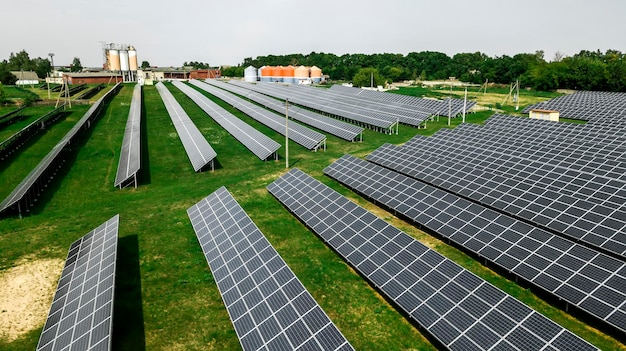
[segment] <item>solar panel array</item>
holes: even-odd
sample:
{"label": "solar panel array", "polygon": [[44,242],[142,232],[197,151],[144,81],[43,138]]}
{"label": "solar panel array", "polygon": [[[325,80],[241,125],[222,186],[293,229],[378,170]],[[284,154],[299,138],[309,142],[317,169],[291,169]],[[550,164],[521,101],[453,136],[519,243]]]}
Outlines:
{"label": "solar panel array", "polygon": [[342,94],[357,96],[364,98],[385,102],[391,102],[411,106],[417,110],[422,111],[431,115],[436,115],[447,116],[450,108],[452,117],[462,113],[464,108],[466,112],[471,109],[476,103],[475,101],[452,98],[450,102],[448,98],[441,100],[411,96],[386,92],[382,92],[343,86],[334,84],[328,90]]}
{"label": "solar panel array", "polygon": [[196,90],[181,82],[175,81],[172,83],[192,100],[222,127],[260,159],[266,160],[273,156],[277,158],[277,151],[281,145],[236,117]]}
{"label": "solar panel array", "polygon": [[70,350],[111,350],[111,345],[113,318],[113,310],[119,219],[119,215],[116,215],[81,238],[74,242],[71,246],[53,299],[52,304],[37,347],[37,351]]}
{"label": "solar panel array", "polygon": [[[337,120],[292,104],[289,108],[289,117],[293,119],[323,131],[330,134],[349,141],[353,141],[362,135],[364,128]],[[209,84],[231,92],[245,97],[267,108],[275,111],[281,113],[285,112],[284,102],[256,92],[237,86],[213,79],[207,79],[205,82]]]}
{"label": "solar panel array", "polygon": [[163,83],[159,82],[156,87],[164,103],[170,117],[195,171],[198,172],[210,165],[213,170],[214,166],[214,160],[217,154],[183,109]]}
{"label": "solar panel array", "polygon": [[500,213],[395,172],[349,155],[345,155],[324,170],[325,174],[424,227],[444,237],[478,256],[568,303],[621,330],[626,332],[626,264],[622,261],[595,251],[569,240],[559,237]]}
{"label": "solar panel array", "polygon": [[186,210],[221,294],[243,349],[250,350],[354,350],[253,222],[224,186]]}
{"label": "solar panel array", "polygon": [[505,350],[595,350],[596,348],[505,293],[357,205],[335,191],[298,169],[293,169],[268,186],[268,190],[295,215],[309,227],[384,294],[449,350],[475,350],[480,349]]}
{"label": "solar panel array", "polygon": [[120,155],[114,186],[121,188],[132,183],[137,188],[137,174],[141,165],[140,151],[141,123],[142,99],[142,89],[140,84],[136,84],[134,88],[130,107],[123,140]]}
{"label": "solar panel array", "polygon": [[[506,131],[517,129],[525,135],[534,136],[538,138],[537,143],[544,143],[565,142],[565,148],[570,149],[575,147],[590,146],[594,148],[602,148],[600,156],[623,161],[625,159],[624,152],[626,149],[626,138],[624,135],[624,125],[619,123],[614,123],[610,125],[606,125],[599,121],[592,121],[585,124],[557,123],[550,121],[517,117],[517,116],[497,115],[491,117],[483,124],[494,130],[496,129]],[[541,137],[545,140],[541,142]]]}
{"label": "solar panel array", "polygon": [[0,127],[13,123],[26,117],[21,113],[29,106],[24,106],[17,109],[8,112],[2,115],[0,115]]}
{"label": "solar panel array", "polygon": [[[240,111],[284,136],[286,131],[284,114],[280,116],[258,105],[254,104],[226,91],[196,80],[192,80],[191,84],[221,99]],[[316,150],[323,146],[325,150],[326,136],[295,122],[290,122],[288,125],[288,135],[289,139],[310,150]]]}
{"label": "solar panel array", "polygon": [[0,160],[3,160],[23,146],[24,146],[27,141],[36,135],[46,130],[46,128],[55,122],[64,115],[65,105],[62,105],[38,118],[2,142],[0,144]]}
{"label": "solar panel array", "polygon": [[325,101],[340,106],[356,107],[364,113],[375,116],[382,115],[408,125],[418,126],[432,114],[428,111],[422,111],[414,107],[388,101],[384,102],[362,97],[339,94],[328,89],[321,89],[305,85],[291,85],[289,90],[297,90],[299,93],[308,95],[309,97]]}
{"label": "solar panel array", "polygon": [[[506,155],[490,153],[488,146],[473,153],[462,140],[454,149],[451,145],[440,143],[437,137],[428,140],[440,146],[433,152],[425,145],[423,153],[421,146],[396,147],[388,144],[382,146],[369,155],[366,159],[415,178],[459,194],[518,218],[530,221],[535,225],[583,242],[593,247],[625,257],[626,251],[626,212],[623,201],[620,205],[610,205],[610,195],[596,189],[603,189],[602,185],[612,186],[617,181],[606,178],[587,176],[583,173],[567,170],[562,173],[552,165],[546,164],[535,171],[536,176],[530,177],[524,181],[513,179],[506,175],[496,174],[488,168],[481,168],[475,165],[492,163],[497,167],[507,162]],[[576,197],[562,191],[557,191],[559,186],[584,194]],[[523,162],[518,163],[520,168],[533,162],[532,158],[522,158]],[[582,198],[591,195],[598,197],[599,201],[590,201]],[[454,153],[449,159],[439,155],[448,152]],[[623,184],[618,184],[618,189],[626,189]],[[549,181],[555,186],[548,189]],[[540,178],[541,174],[547,175],[546,179]],[[599,179],[604,181],[590,182]],[[550,177],[551,172],[555,175]]]}
{"label": "solar panel array", "polygon": [[391,134],[398,119],[379,112],[371,112],[365,111],[359,106],[342,105],[307,94],[303,94],[298,89],[289,89],[286,87],[274,84],[269,84],[261,83],[253,84],[231,80],[229,83],[267,95],[284,101],[286,99],[298,105],[335,116],[339,118],[377,131]]}
{"label": "solar panel array", "polygon": [[8,212],[10,210],[17,210],[21,216],[22,212],[27,212],[37,199],[40,193],[56,174],[56,172],[63,164],[65,160],[62,156],[62,152],[74,142],[82,129],[87,129],[91,128],[92,123],[98,116],[105,103],[120,89],[122,83],[118,83],[91,106],[83,116],[40,162],[14,189],[0,204],[0,213]]}
{"label": "solar panel array", "polygon": [[560,112],[560,117],[575,119],[589,120],[595,122],[599,122],[604,120],[610,122],[623,122],[626,112],[626,93],[620,92],[579,91],[572,94],[561,96],[547,101],[536,103],[525,108],[522,112],[528,113],[533,109],[539,109],[556,110]]}

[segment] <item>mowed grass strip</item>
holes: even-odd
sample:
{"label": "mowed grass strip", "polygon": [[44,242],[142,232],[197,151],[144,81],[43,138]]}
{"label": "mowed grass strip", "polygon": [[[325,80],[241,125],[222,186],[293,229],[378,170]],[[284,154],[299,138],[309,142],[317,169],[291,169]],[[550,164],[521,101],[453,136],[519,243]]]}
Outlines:
{"label": "mowed grass strip", "polygon": [[34,121],[48,112],[55,108],[52,106],[37,106],[33,107],[28,107],[20,112],[20,117],[16,117],[20,120],[0,127],[0,142],[2,142]]}
{"label": "mowed grass strip", "polygon": [[[226,186],[351,343],[359,350],[414,350],[435,349],[412,325],[316,236],[308,230],[266,191],[265,187],[285,172],[284,148],[279,150],[281,160],[262,162],[232,137],[175,87],[168,87],[217,152],[218,170],[195,174],[156,89],[150,86],[143,87],[148,151],[149,178],[136,189],[115,189],[113,184],[133,86],[125,86],[106,108],[77,151],[64,176],[57,182],[39,212],[23,219],[7,218],[0,220],[0,253],[0,269],[5,270],[26,255],[65,259],[69,244],[115,214],[120,213],[120,251],[136,257],[136,261],[118,259],[118,275],[116,295],[116,314],[114,344],[115,350],[239,350],[239,343],[210,271],[186,214],[186,209],[221,186]],[[527,290],[505,279],[464,254],[368,202],[323,174],[322,169],[347,152],[362,158],[385,142],[400,144],[416,134],[432,134],[434,129],[444,126],[448,122],[442,117],[438,123],[429,123],[426,130],[400,126],[400,135],[387,135],[365,130],[363,143],[350,143],[328,135],[327,151],[311,152],[291,142],[289,146],[291,166],[298,167],[427,244],[565,325],[589,340],[594,338],[603,349],[617,349],[623,345],[542,301]],[[31,350],[35,348],[43,322],[11,344],[0,340],[0,349]],[[282,144],[285,138],[219,101],[241,119]],[[468,115],[468,121],[481,122],[489,115],[483,114]]]}

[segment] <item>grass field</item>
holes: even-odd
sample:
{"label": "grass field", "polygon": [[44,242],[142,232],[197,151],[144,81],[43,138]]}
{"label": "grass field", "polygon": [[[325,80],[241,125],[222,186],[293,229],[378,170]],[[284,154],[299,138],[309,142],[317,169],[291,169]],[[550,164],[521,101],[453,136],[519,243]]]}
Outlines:
{"label": "grass field", "polygon": [[[240,345],[186,213],[186,209],[221,186],[226,186],[349,341],[357,350],[430,350],[435,349],[415,326],[396,310],[317,237],[309,231],[266,191],[265,187],[285,172],[284,149],[279,150],[281,160],[262,162],[222,129],[197,106],[173,86],[167,85],[217,152],[219,167],[213,172],[195,173],[155,88],[144,87],[144,126],[143,165],[139,188],[119,190],[113,186],[133,86],[125,86],[108,105],[93,128],[70,156],[67,167],[50,185],[31,214],[21,219],[13,217],[0,219],[0,350],[31,350],[35,348],[70,244],[114,215],[120,213],[120,223],[115,300],[114,350],[239,350]],[[624,345],[535,296],[532,292],[497,274],[465,254],[375,206],[323,175],[322,170],[345,152],[362,158],[385,142],[401,144],[416,134],[432,134],[448,122],[442,117],[440,122],[428,123],[428,130],[401,126],[399,135],[386,135],[366,130],[362,142],[351,143],[328,135],[327,151],[311,152],[294,143],[289,145],[291,167],[298,167],[404,231],[484,278],[601,348],[608,350],[625,349]],[[71,113],[0,169],[0,197],[5,197],[87,110],[87,106],[76,106]],[[235,111],[237,116],[283,145],[284,137]],[[18,303],[5,303],[1,296],[22,296],[19,302],[38,307],[21,311]],[[489,111],[468,115],[468,122],[480,123],[490,116]],[[41,273],[41,279],[27,279],[29,270]],[[1,282],[22,282],[9,291]],[[44,114],[43,110],[29,110],[29,114]]]}

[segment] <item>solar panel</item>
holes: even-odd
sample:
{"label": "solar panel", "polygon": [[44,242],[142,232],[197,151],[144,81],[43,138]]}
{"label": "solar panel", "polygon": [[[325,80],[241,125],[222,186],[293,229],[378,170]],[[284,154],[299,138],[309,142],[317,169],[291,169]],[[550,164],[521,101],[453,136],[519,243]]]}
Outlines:
{"label": "solar panel", "polygon": [[53,299],[52,304],[37,347],[37,351],[68,350],[111,350],[114,291],[119,219],[119,215],[116,215],[81,238],[74,242],[71,246]]}
{"label": "solar panel", "polygon": [[[362,135],[364,128],[337,120],[294,105],[289,107],[289,117],[293,119],[316,128],[330,134],[349,141],[353,141]],[[281,113],[285,112],[284,102],[256,92],[237,86],[213,79],[208,79],[204,82],[242,96],[244,96],[250,100],[255,102],[277,112]]]}
{"label": "solar panel", "polygon": [[78,135],[81,129],[89,129],[103,107],[105,102],[113,96],[121,87],[121,83],[118,83],[110,90],[92,105],[76,124],[72,128],[52,149],[40,162],[14,189],[0,204],[0,213],[6,212],[11,209],[19,211],[20,216],[23,212],[27,212],[37,199],[41,190],[56,174],[56,170],[61,167],[64,161],[60,156],[63,150],[73,142]]}
{"label": "solar panel", "polygon": [[626,285],[626,263],[573,242],[559,237],[500,213],[400,174],[349,155],[345,155],[324,170],[325,174],[381,204],[450,240],[494,265],[498,266],[577,308],[616,328],[626,331],[626,290],[619,288]]}
{"label": "solar panel", "polygon": [[198,172],[210,165],[213,170],[214,166],[214,160],[217,154],[180,105],[161,81],[156,86],[158,91],[161,96],[175,128],[195,171]]}
{"label": "solar panel", "polygon": [[[23,146],[27,140],[44,131],[52,124],[64,115],[65,105],[62,105],[38,118],[5,140],[0,143],[0,160],[3,160]],[[23,108],[19,108],[20,112]]]}
{"label": "solar panel", "polygon": [[449,107],[451,108],[451,115],[455,116],[463,112],[464,105],[466,111],[471,109],[476,103],[475,101],[452,98],[449,106],[449,98],[442,100],[438,100],[427,98],[422,98],[389,92],[382,92],[344,86],[335,84],[328,89],[330,91],[346,95],[357,96],[363,98],[397,104],[408,105],[418,111],[426,112],[429,116],[434,115],[448,116]]}
{"label": "solar panel", "polygon": [[[284,113],[282,117],[262,107],[240,98],[226,91],[196,80],[191,80],[190,83],[199,88],[219,98],[259,122],[263,124],[284,136],[285,134],[285,122]],[[310,150],[316,150],[320,148],[325,148],[326,142],[326,136],[320,133],[292,121],[288,123],[288,135],[289,139]]]}
{"label": "solar panel", "polygon": [[257,83],[259,84],[252,84],[241,82],[231,80],[229,83],[268,95],[283,100],[287,98],[295,104],[333,115],[352,122],[356,122],[371,129],[382,132],[391,134],[397,122],[397,118],[392,118],[380,112],[363,111],[359,106],[342,105],[336,104],[331,101],[325,100],[315,96],[304,94],[296,89],[287,89],[286,87],[273,84]]}
{"label": "solar panel", "polygon": [[266,160],[273,156],[277,157],[277,151],[281,146],[280,144],[248,125],[206,97],[196,90],[181,82],[175,81],[173,84],[192,100],[222,127],[260,159]]}
{"label": "solar panel", "polygon": [[137,173],[141,167],[140,150],[141,123],[142,95],[141,84],[136,84],[134,88],[123,140],[120,155],[114,186],[121,188],[126,185],[134,184],[135,188],[137,187]]}
{"label": "solar panel", "polygon": [[[435,154],[422,154],[413,147],[400,148],[386,143],[369,155],[368,160],[414,178],[459,194],[475,201],[495,208],[517,218],[532,221],[535,225],[576,240],[580,240],[597,249],[622,256],[626,255],[626,208],[624,204],[617,208],[612,208],[604,203],[595,203],[552,191],[540,183],[531,184],[494,174],[489,170],[476,168],[471,164],[464,164],[453,159],[445,160]],[[498,163],[499,156],[493,154],[493,162]],[[577,179],[566,173],[561,176],[573,178],[567,182]],[[482,158],[491,157],[487,150]]]}
{"label": "solar panel", "polygon": [[574,348],[584,350],[596,350],[596,348],[460,266],[427,247],[298,169],[293,169],[266,187],[269,192],[318,235],[385,295],[449,350],[512,349],[536,350],[545,349],[564,350]]}
{"label": "solar panel", "polygon": [[546,109],[559,111],[562,117],[576,119],[588,120],[594,123],[605,121],[616,122],[624,119],[626,108],[626,94],[621,92],[576,91],[575,93],[561,96],[550,100],[537,103],[527,107],[521,112],[528,113],[533,109]]}
{"label": "solar panel", "polygon": [[211,270],[242,346],[243,350],[354,350],[351,346],[257,227],[224,186],[186,210]]}

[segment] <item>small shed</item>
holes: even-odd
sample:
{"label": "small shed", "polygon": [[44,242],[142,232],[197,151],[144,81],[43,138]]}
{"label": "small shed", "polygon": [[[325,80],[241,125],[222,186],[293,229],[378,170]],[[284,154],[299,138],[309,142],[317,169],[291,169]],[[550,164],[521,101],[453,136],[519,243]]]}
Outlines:
{"label": "small shed", "polygon": [[201,79],[216,78],[220,78],[221,74],[221,73],[220,69],[199,69],[197,70],[193,70],[189,72],[189,79]]}
{"label": "small shed", "polygon": [[39,79],[35,71],[11,71],[10,73],[16,77],[17,79],[15,85],[35,85],[39,84]]}
{"label": "small shed", "polygon": [[554,110],[538,109],[532,109],[529,113],[529,118],[536,119],[552,121],[554,121],[558,122],[560,114],[559,111]]}

